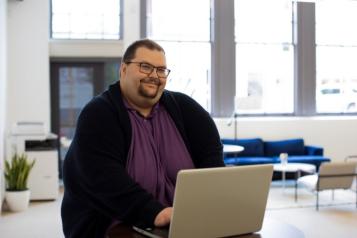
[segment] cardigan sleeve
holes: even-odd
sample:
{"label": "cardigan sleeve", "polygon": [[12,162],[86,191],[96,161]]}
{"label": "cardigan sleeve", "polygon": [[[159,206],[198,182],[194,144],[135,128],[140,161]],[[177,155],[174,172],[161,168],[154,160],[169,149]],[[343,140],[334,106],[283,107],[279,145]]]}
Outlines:
{"label": "cardigan sleeve", "polygon": [[78,120],[76,134],[65,160],[64,175],[65,186],[78,198],[93,209],[107,217],[118,220],[131,223],[142,222],[151,226],[156,216],[164,207],[129,176],[125,168],[126,158],[124,144],[125,143],[122,129],[117,117],[118,112],[114,110],[109,103],[97,97],[83,109]]}

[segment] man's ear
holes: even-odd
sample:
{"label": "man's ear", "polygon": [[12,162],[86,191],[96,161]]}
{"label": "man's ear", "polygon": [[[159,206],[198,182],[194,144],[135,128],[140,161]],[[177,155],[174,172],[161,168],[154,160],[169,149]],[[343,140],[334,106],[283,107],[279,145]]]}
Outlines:
{"label": "man's ear", "polygon": [[121,63],[120,70],[119,75],[120,73],[120,78],[123,78],[121,77],[125,76],[127,68],[127,65],[125,63]]}

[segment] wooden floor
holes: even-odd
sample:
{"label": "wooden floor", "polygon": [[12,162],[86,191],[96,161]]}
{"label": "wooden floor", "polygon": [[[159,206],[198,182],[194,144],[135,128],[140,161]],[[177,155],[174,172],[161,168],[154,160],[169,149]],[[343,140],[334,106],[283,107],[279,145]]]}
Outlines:
{"label": "wooden floor", "polygon": [[[304,232],[306,238],[311,238],[322,237],[326,238],[345,237],[357,237],[357,211],[354,194],[335,194],[335,201],[323,201],[320,211],[315,211],[314,204],[314,195],[302,190],[301,193],[301,200],[299,204],[295,203],[293,197],[293,188],[288,186],[284,191],[280,186],[275,184],[271,186],[267,208],[266,217],[288,223],[293,225]],[[61,226],[60,211],[60,205],[62,197],[57,200],[50,202],[32,202],[28,210],[20,213],[16,213],[2,212],[0,219],[0,238],[56,238],[63,237]],[[327,194],[326,199],[331,198]]]}

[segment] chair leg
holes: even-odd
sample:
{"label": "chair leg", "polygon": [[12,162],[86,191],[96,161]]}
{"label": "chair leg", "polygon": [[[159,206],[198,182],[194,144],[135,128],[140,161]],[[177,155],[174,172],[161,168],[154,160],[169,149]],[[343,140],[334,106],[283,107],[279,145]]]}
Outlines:
{"label": "chair leg", "polygon": [[334,191],[336,190],[332,189],[332,199],[334,202],[335,195]]}
{"label": "chair leg", "polygon": [[295,181],[295,203],[296,203],[298,199],[297,196],[298,190],[297,192],[298,186],[297,181]]}
{"label": "chair leg", "polygon": [[316,191],[316,211],[320,210],[319,209],[319,191]]}

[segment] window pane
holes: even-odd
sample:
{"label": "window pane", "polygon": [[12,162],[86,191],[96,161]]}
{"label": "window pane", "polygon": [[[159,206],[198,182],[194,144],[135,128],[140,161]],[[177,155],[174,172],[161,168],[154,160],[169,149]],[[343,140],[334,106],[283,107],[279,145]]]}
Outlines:
{"label": "window pane", "polygon": [[294,84],[292,72],[293,72],[293,47],[289,45],[244,45],[237,44],[236,53],[236,76],[237,80],[236,99],[236,109],[238,113],[293,113],[293,101],[294,97],[293,90]]}
{"label": "window pane", "polygon": [[[169,76],[166,88],[170,90],[182,92],[192,97],[207,110],[210,108],[210,70],[211,58],[210,43],[188,43],[180,42],[182,43],[170,42],[159,42],[164,48],[166,52],[168,66],[172,70]],[[196,57],[187,57],[188,55],[192,55],[192,52],[200,56],[198,62]]]}
{"label": "window pane", "polygon": [[102,1],[98,0],[52,0],[52,38],[73,39],[119,39],[120,35],[120,0],[106,0]]}
{"label": "window pane", "polygon": [[110,85],[119,80],[120,63],[119,61],[117,62],[106,62],[104,65],[104,89],[107,89],[109,86]]}
{"label": "window pane", "polygon": [[292,5],[291,1],[283,0],[265,1],[267,0],[235,0],[235,33],[237,42],[264,42],[269,43],[292,42]]}
{"label": "window pane", "polygon": [[291,1],[281,0],[277,1],[247,0],[235,0],[235,27],[236,49],[236,89],[235,108],[238,113],[243,114],[286,113],[293,113],[294,109],[294,70],[293,66],[294,62],[294,47],[292,43],[292,5]]}
{"label": "window pane", "polygon": [[152,0],[148,15],[148,35],[152,38],[163,40],[182,41],[210,41],[210,1],[206,0],[178,0],[174,1],[160,0]]}
{"label": "window pane", "polygon": [[357,32],[353,30],[357,28],[357,2],[353,1],[322,1],[316,3],[316,40],[317,44],[316,49],[316,109],[318,113],[346,113],[357,112],[357,69],[355,65],[357,61]]}
{"label": "window pane", "polygon": [[174,1],[160,0],[153,0],[149,2],[147,12],[147,33],[148,37],[157,41],[163,46],[166,52],[168,67],[172,70],[170,74],[166,88],[174,91],[179,91],[191,96],[203,106],[208,111],[210,111],[210,92],[211,54],[210,31],[210,1],[204,0],[178,0]]}
{"label": "window pane", "polygon": [[[59,129],[60,129],[59,133],[61,138],[72,139],[74,135],[75,128],[76,122],[80,112],[83,107],[93,96],[94,89],[93,84],[94,72],[93,68],[85,67],[61,67],[59,70],[59,116],[60,114],[59,123],[60,121]],[[61,155],[63,160],[66,153],[68,149],[67,147],[61,146]]]}
{"label": "window pane", "polygon": [[316,1],[316,43],[320,45],[357,45],[357,31],[352,29],[356,29],[357,23],[357,1]]}
{"label": "window pane", "polygon": [[357,59],[357,47],[325,47],[317,47],[317,63],[316,108],[318,113],[334,113],[353,112],[357,112],[357,69],[356,65]]}

